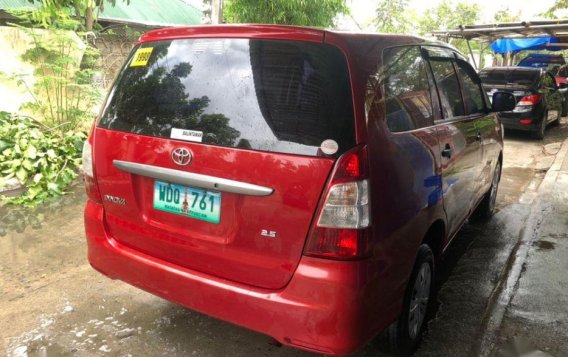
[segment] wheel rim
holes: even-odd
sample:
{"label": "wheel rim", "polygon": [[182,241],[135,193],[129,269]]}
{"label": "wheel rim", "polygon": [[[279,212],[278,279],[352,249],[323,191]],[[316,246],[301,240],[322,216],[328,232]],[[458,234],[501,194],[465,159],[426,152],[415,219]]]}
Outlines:
{"label": "wheel rim", "polygon": [[415,340],[417,337],[421,330],[422,325],[426,315],[430,295],[431,281],[431,276],[432,276],[430,264],[426,262],[421,265],[421,266],[416,277],[412,291],[409,307],[408,323],[410,339]]}
{"label": "wheel rim", "polygon": [[492,182],[490,196],[490,211],[493,211],[495,206],[498,187],[499,182],[500,178],[500,163],[498,162],[495,169]]}

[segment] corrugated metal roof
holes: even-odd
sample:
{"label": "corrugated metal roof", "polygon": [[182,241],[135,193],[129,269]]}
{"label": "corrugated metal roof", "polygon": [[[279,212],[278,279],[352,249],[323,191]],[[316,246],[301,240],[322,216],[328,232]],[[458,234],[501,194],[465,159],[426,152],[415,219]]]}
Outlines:
{"label": "corrugated metal roof", "polygon": [[[129,24],[140,24],[150,26],[172,26],[195,25],[201,23],[202,11],[191,5],[181,0],[131,0],[129,6],[125,1],[117,0],[115,7],[105,1],[104,11],[99,14],[99,20]],[[39,5],[30,3],[26,0],[0,0],[0,10],[10,10]]]}
{"label": "corrugated metal roof", "polygon": [[31,3],[26,0],[0,0],[0,9],[3,10],[11,10],[18,9],[26,7],[39,7],[40,5],[36,3]]}
{"label": "corrugated metal roof", "polygon": [[193,6],[180,0],[131,0],[129,6],[125,1],[117,0],[114,8],[111,4],[105,3],[104,11],[99,14],[99,20],[114,21],[118,22],[142,24],[152,26],[174,26],[193,25],[200,24],[203,15],[201,11]]}

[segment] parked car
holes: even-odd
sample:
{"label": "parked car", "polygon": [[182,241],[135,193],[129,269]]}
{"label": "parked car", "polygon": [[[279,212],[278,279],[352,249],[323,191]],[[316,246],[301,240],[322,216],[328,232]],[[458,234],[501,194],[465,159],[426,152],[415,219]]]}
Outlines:
{"label": "parked car", "polygon": [[525,130],[532,131],[535,138],[540,139],[544,138],[546,127],[551,123],[558,123],[561,117],[564,99],[551,73],[538,68],[504,67],[492,67],[481,70],[479,74],[485,89],[489,95],[497,91],[505,91],[511,93],[515,96],[517,104],[513,111],[501,113],[500,117],[505,129]]}
{"label": "parked car", "polygon": [[551,73],[556,76],[558,69],[566,63],[565,58],[561,55],[549,54],[531,53],[524,58],[518,62],[517,66],[543,69]]}
{"label": "parked car", "polygon": [[209,26],[153,30],[141,37],[114,84],[91,131],[83,152],[86,188],[85,224],[89,261],[96,270],[194,310],[267,334],[284,344],[317,353],[343,355],[354,352],[382,331],[396,353],[410,353],[419,344],[431,298],[436,262],[470,214],[487,217],[493,213],[502,164],[502,133],[495,111],[514,109],[513,95],[497,92],[490,106],[476,73],[461,54],[444,44],[413,37],[341,33],[308,28],[264,25]]}

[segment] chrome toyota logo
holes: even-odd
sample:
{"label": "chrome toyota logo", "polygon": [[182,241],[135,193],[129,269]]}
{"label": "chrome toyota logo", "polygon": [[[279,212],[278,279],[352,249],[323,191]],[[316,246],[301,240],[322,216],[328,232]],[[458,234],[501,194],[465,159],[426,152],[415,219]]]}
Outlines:
{"label": "chrome toyota logo", "polygon": [[180,166],[186,166],[190,164],[192,160],[192,155],[190,151],[188,149],[184,148],[178,148],[172,151],[172,159],[174,163]]}

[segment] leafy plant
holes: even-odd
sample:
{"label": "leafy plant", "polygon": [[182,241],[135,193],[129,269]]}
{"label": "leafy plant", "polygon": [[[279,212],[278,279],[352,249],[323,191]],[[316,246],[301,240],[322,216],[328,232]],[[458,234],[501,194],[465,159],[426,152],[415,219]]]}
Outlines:
{"label": "leafy plant", "polygon": [[15,25],[27,34],[31,40],[30,46],[22,56],[23,60],[33,65],[35,82],[31,87],[22,75],[13,76],[18,84],[24,86],[32,96],[33,100],[22,105],[21,109],[29,113],[62,136],[70,130],[77,130],[84,123],[85,119],[92,116],[93,109],[101,97],[101,93],[92,85],[92,77],[95,72],[98,55],[98,51],[67,29],[73,28],[77,22],[70,18],[66,10],[62,9],[57,27],[49,28],[49,32],[31,27],[38,24],[36,11],[13,13],[20,18],[25,26]]}
{"label": "leafy plant", "polygon": [[9,203],[33,206],[50,198],[62,195],[65,189],[77,175],[77,170],[81,162],[81,152],[83,143],[86,138],[86,133],[81,131],[70,131],[62,135],[55,134],[53,130],[38,122],[28,117],[15,116],[5,112],[0,112],[0,188],[4,185],[5,181],[15,177],[21,184],[26,186],[27,190],[20,196],[13,198],[2,198]]}
{"label": "leafy plant", "polygon": [[260,23],[315,26],[324,27],[328,27],[333,25],[335,16],[340,13],[349,13],[349,10],[346,5],[346,0],[264,0],[260,1],[256,0],[231,0],[226,2],[224,11],[227,22],[248,23]]}

